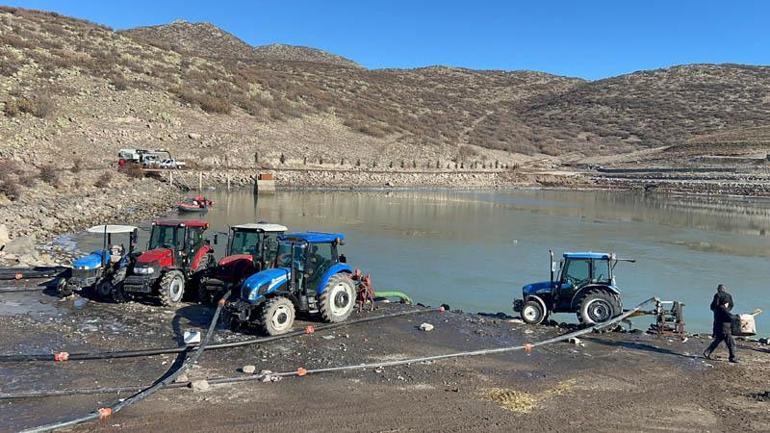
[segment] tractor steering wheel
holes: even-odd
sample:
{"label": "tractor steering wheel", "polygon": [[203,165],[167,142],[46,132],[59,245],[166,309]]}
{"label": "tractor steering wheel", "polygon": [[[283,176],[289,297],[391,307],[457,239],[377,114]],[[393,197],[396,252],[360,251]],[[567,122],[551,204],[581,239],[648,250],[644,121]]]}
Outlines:
{"label": "tractor steering wheel", "polygon": [[579,287],[585,283],[588,282],[588,279],[579,279],[568,275],[566,278],[567,282],[568,282],[574,287]]}

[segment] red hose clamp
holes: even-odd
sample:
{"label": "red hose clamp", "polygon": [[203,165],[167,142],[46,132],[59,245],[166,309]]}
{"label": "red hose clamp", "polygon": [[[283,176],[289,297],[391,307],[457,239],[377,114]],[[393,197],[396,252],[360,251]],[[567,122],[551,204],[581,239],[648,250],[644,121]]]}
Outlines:
{"label": "red hose clamp", "polygon": [[444,307],[442,306],[441,305],[438,309],[438,311],[442,313],[446,311]]}
{"label": "red hose clamp", "polygon": [[219,305],[223,307],[225,306],[226,302],[225,298],[223,298],[225,297],[221,298],[218,302]]}
{"label": "red hose clamp", "polygon": [[67,352],[56,352],[55,354],[54,352],[53,360],[56,362],[64,362],[69,360],[69,353]]}
{"label": "red hose clamp", "polygon": [[298,377],[301,377],[307,375],[307,371],[305,368],[299,367],[296,373]]}
{"label": "red hose clamp", "polygon": [[534,345],[530,343],[528,343],[523,346],[524,350],[526,353],[530,353],[533,351]]}
{"label": "red hose clamp", "polygon": [[311,325],[307,325],[305,328],[305,334],[312,334],[315,332],[315,328]]}
{"label": "red hose clamp", "polygon": [[99,418],[100,420],[104,420],[108,418],[112,415],[112,408],[107,407],[105,408],[99,408],[98,410]]}

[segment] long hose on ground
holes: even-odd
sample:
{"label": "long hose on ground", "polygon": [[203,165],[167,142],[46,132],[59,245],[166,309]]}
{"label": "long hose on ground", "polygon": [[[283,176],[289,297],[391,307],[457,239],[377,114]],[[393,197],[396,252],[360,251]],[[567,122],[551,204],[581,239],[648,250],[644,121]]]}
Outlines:
{"label": "long hose on ground", "polygon": [[400,291],[375,291],[375,298],[398,298],[403,302],[409,304],[413,303],[412,299],[405,293]]}
{"label": "long hose on ground", "polygon": [[[411,364],[423,362],[430,362],[454,358],[490,355],[521,350],[530,351],[536,347],[568,340],[604,328],[614,325],[634,315],[645,305],[657,299],[653,297],[639,304],[634,308],[609,321],[586,328],[534,343],[521,345],[471,351],[450,353],[446,354],[365,364],[357,364],[342,366],[307,370],[303,368],[291,371],[270,374],[270,376],[277,377],[302,376],[309,374],[314,374],[371,368],[377,368]],[[132,387],[93,388],[89,389],[53,391],[33,391],[8,394],[0,394],[0,399],[35,398],[42,397],[121,392],[135,391],[138,387]],[[214,385],[259,380],[263,379],[263,375],[252,375],[246,376],[242,375],[233,377],[206,378],[208,383]],[[187,387],[190,383],[173,383],[168,388],[178,388]]]}
{"label": "long hose on ground", "polygon": [[225,304],[225,300],[229,295],[229,290],[220,300],[212,318],[205,337],[192,355],[184,361],[180,367],[152,385],[125,399],[115,404],[110,407],[100,408],[96,411],[80,417],[65,421],[58,422],[23,430],[21,433],[39,433],[51,431],[80,424],[91,420],[108,418],[113,414],[118,412],[124,408],[139,402],[152,395],[175,380],[180,375],[190,366],[197,362],[208,344],[215,331],[222,309]]}
{"label": "long hose on ground", "polygon": [[[97,360],[152,356],[167,354],[181,353],[194,349],[195,345],[167,348],[156,348],[120,351],[98,352],[78,352],[74,353],[58,352],[51,354],[12,354],[0,355],[0,362],[58,361],[91,360]],[[350,321],[324,324],[313,327],[317,331],[333,329],[338,327],[384,319],[410,315],[421,314],[433,311],[438,311],[438,309],[417,309],[400,312],[366,317]],[[274,341],[306,334],[306,330],[299,330],[276,336],[255,338],[239,341],[209,345],[206,350],[214,350],[238,347]]]}
{"label": "long hose on ground", "polygon": [[0,280],[17,280],[43,278],[52,278],[57,276],[69,268],[60,266],[55,266],[47,267],[41,266],[39,267],[4,267],[0,268]]}

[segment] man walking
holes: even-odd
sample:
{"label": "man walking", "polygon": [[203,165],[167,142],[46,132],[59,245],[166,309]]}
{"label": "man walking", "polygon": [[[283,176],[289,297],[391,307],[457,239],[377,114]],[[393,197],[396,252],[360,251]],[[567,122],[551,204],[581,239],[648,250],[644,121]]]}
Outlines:
{"label": "man walking", "polygon": [[738,362],[735,353],[735,342],[732,333],[732,328],[733,316],[730,312],[734,306],[732,296],[726,290],[724,284],[719,284],[717,288],[717,293],[715,294],[710,307],[714,314],[713,331],[713,341],[706,349],[703,354],[706,359],[711,359],[711,355],[723,340],[729,350],[729,362],[734,363]]}

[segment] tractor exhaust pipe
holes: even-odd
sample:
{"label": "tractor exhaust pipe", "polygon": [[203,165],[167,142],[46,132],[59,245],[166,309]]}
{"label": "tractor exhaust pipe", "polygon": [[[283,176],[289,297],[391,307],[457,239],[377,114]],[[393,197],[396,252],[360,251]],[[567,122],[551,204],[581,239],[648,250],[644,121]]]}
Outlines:
{"label": "tractor exhaust pipe", "polygon": [[552,286],[555,278],[554,271],[555,273],[554,264],[554,255],[553,250],[549,250],[550,260],[549,266],[550,272],[550,280]]}

